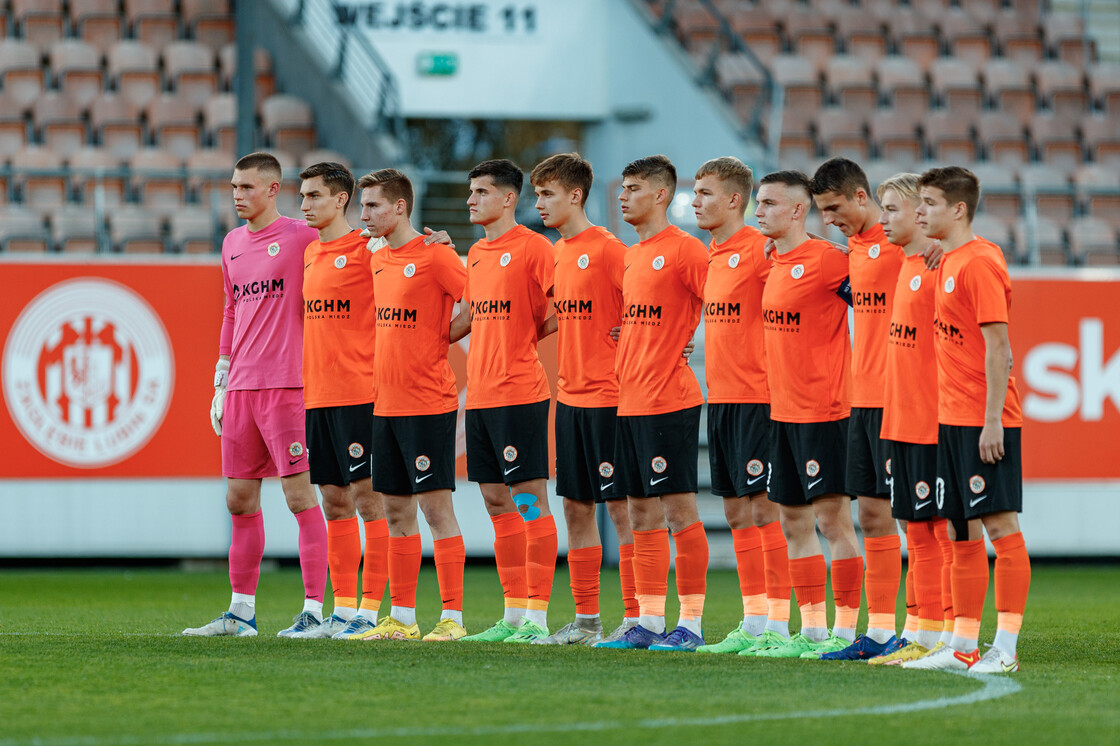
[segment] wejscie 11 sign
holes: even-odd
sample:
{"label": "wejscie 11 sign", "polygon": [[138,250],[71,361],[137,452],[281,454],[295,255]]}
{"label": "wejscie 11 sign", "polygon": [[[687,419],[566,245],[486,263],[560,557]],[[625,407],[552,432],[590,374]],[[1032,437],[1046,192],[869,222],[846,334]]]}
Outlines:
{"label": "wejscie 11 sign", "polygon": [[607,47],[612,3],[598,0],[476,0],[472,2],[335,2],[331,5],[333,22],[362,31],[391,69],[397,83],[404,117],[447,117],[594,120],[609,115],[606,81]]}

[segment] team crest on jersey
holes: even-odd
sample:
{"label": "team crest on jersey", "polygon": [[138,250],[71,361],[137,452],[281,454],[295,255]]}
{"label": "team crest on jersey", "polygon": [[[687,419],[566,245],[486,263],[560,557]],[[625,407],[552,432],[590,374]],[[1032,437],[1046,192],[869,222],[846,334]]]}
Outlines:
{"label": "team crest on jersey", "polygon": [[728,257],[728,266],[733,269],[737,267],[740,261],[740,254],[736,253]]}
{"label": "team crest on jersey", "polygon": [[805,269],[803,264],[798,264],[793,267],[792,268],[790,273],[792,278],[796,280],[800,279],[803,276]]}
{"label": "team crest on jersey", "polygon": [[516,460],[518,456],[518,451],[513,445],[509,445],[504,448],[502,453],[503,457],[506,462],[512,462]]}
{"label": "team crest on jersey", "polygon": [[345,267],[347,262],[347,256],[339,256],[334,260],[334,265],[337,269],[341,269]]}
{"label": "team crest on jersey", "polygon": [[430,459],[424,455],[420,455],[415,460],[416,471],[425,472],[430,468],[431,464]]}
{"label": "team crest on jersey", "polygon": [[664,257],[659,255],[652,260],[652,266],[654,270],[660,270],[664,267],[665,263]]}
{"label": "team crest on jersey", "polygon": [[414,263],[409,263],[404,267],[403,272],[404,276],[410,278],[414,276],[416,271],[416,267]]}
{"label": "team crest on jersey", "polygon": [[890,476],[892,473],[892,459],[888,458],[885,463],[885,470],[887,475]]}
{"label": "team crest on jersey", "polygon": [[512,258],[511,253],[507,252],[500,257],[500,266],[504,267],[508,266]]}
{"label": "team crest on jersey", "polygon": [[582,254],[577,260],[577,266],[582,270],[588,268],[589,264],[589,258],[588,254]]}
{"label": "team crest on jersey", "polygon": [[921,286],[922,282],[920,275],[915,275],[911,280],[909,284],[910,289],[915,292],[918,291]]}
{"label": "team crest on jersey", "polygon": [[601,477],[605,478],[609,478],[613,475],[614,471],[614,466],[609,462],[603,462],[598,466],[598,471]]}
{"label": "team crest on jersey", "polygon": [[881,250],[879,245],[875,244],[869,248],[868,253],[869,258],[876,259],[880,256]]}
{"label": "team crest on jersey", "polygon": [[919,481],[915,486],[915,494],[919,500],[924,500],[930,495],[930,488],[927,482],[923,481]]}
{"label": "team crest on jersey", "polygon": [[983,477],[979,475],[973,475],[969,480],[969,488],[973,494],[979,495],[986,488],[986,483]]}
{"label": "team crest on jersey", "polygon": [[764,467],[763,463],[757,459],[750,460],[746,466],[747,473],[756,477],[762,474]]}
{"label": "team crest on jersey", "polygon": [[944,284],[944,291],[947,293],[952,293],[955,288],[955,277],[951,276],[947,278]]}
{"label": "team crest on jersey", "polygon": [[267,252],[270,257],[274,257],[277,256],[280,250],[280,246],[278,242],[274,242],[269,244],[267,248]]}
{"label": "team crest on jersey", "polygon": [[298,458],[304,454],[304,448],[302,444],[298,441],[290,444],[288,451],[290,455],[294,458]]}
{"label": "team crest on jersey", "polygon": [[364,448],[361,443],[353,442],[348,447],[348,452],[351,457],[355,459],[361,458],[364,453]]}
{"label": "team crest on jersey", "polygon": [[820,464],[815,460],[809,460],[806,464],[806,474],[810,477],[814,477],[818,475],[820,471]]}
{"label": "team crest on jersey", "polygon": [[651,467],[654,472],[660,474],[666,470],[667,466],[667,461],[662,457],[658,456],[651,460]]}

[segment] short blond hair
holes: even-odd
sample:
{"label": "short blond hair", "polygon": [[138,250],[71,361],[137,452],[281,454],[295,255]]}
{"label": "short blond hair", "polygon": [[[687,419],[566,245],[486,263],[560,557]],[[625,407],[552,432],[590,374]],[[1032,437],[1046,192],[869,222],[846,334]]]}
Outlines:
{"label": "short blond hair", "polygon": [[725,156],[709,160],[701,165],[694,178],[699,179],[705,176],[715,176],[723,182],[726,190],[731,193],[738,193],[742,196],[744,204],[749,201],[753,187],[753,170],[737,158],[730,156]]}
{"label": "short blond hair", "polygon": [[884,193],[889,189],[893,189],[901,198],[916,202],[920,201],[919,196],[919,174],[905,172],[894,175],[880,183],[876,191],[876,198],[881,204]]}

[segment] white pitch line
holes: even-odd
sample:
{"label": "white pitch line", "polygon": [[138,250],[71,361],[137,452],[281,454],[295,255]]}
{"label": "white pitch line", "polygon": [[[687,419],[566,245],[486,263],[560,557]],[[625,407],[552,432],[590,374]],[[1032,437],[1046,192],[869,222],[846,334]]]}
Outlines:
{"label": "white pitch line", "polygon": [[634,729],[659,729],[669,727],[700,727],[797,719],[814,719],[878,715],[893,715],[967,705],[998,699],[1021,691],[1021,685],[1013,679],[1000,676],[970,676],[966,673],[959,673],[984,684],[980,689],[962,695],[905,703],[875,705],[868,707],[752,714],[745,713],[703,718],[676,718],[648,719],[630,723],[610,721],[547,724],[533,723],[470,727],[417,727],[320,731],[227,732],[206,734],[156,734],[141,736],[81,736],[56,738],[0,739],[0,746],[131,746],[135,744],[147,744],[176,746],[209,742],[330,741],[394,737],[483,736],[527,733],[571,733]]}

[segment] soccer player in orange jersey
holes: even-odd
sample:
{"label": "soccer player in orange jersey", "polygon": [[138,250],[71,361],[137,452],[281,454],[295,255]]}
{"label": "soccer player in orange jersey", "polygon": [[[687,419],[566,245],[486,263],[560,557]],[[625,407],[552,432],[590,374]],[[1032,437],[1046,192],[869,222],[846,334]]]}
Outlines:
{"label": "soccer player in orange jersey", "polygon": [[[849,648],[822,656],[826,660],[869,660],[895,645],[895,610],[901,574],[901,542],[890,508],[886,469],[886,446],[880,437],[888,328],[894,288],[904,257],[901,248],[887,241],[879,221],[880,209],[873,198],[867,178],[860,166],[847,158],[836,157],[819,166],[810,183],[813,199],[826,224],[833,225],[848,238],[849,276],[853,297],[854,323],[846,473],[846,492],[858,496],[859,523],[863,533],[866,558],[866,587],[869,615],[868,629]],[[838,608],[836,626],[844,637],[854,636],[859,604],[859,586],[849,589],[855,606]]]}
{"label": "soccer player in orange jersey", "polygon": [[415,195],[409,178],[396,169],[381,169],[360,178],[362,218],[371,236],[387,239],[387,246],[374,254],[370,262],[377,321],[374,376],[379,403],[373,417],[374,486],[383,496],[389,531],[389,576],[392,610],[366,639],[420,639],[415,600],[421,557],[421,543],[417,518],[417,504],[423,511],[434,538],[434,556],[443,608],[440,620],[424,641],[453,641],[466,635],[462,620],[465,548],[453,507],[455,440],[458,399],[454,375],[448,362],[449,328],[454,306],[462,296],[467,272],[451,246],[425,244],[425,237],[409,223]]}
{"label": "soccer player in orange jersey", "polygon": [[[387,529],[380,497],[372,491],[369,445],[373,399],[373,334],[374,312],[369,264],[371,256],[359,231],[352,228],[345,216],[355,189],[354,177],[342,164],[328,162],[311,165],[301,173],[301,209],[309,226],[318,230],[318,238],[305,249],[303,374],[310,477],[322,494],[328,534],[328,568],[334,594],[334,612],[319,625],[298,636],[348,638],[374,628],[387,577]],[[358,574],[362,556],[358,519],[359,514],[366,528],[365,578],[360,611],[358,607]]]}
{"label": "soccer player in orange jersey", "polygon": [[722,642],[699,647],[699,653],[732,653],[775,645],[789,638],[790,590],[787,553],[777,505],[767,499],[766,487],[770,421],[760,298],[771,266],[764,254],[765,237],[755,228],[745,225],[744,214],[753,190],[753,171],[735,157],[722,157],[705,162],[696,172],[693,205],[699,227],[711,232],[708,273],[704,293],[704,339],[708,393],[708,441],[713,493],[723,497],[724,512],[731,530],[743,603],[743,620]]}
{"label": "soccer player in orange jersey", "polygon": [[524,174],[512,161],[502,159],[483,162],[470,171],[470,220],[483,228],[486,236],[469,249],[464,308],[452,323],[451,340],[456,341],[469,332],[471,337],[467,359],[466,429],[468,479],[478,483],[495,529],[495,559],[505,598],[504,617],[486,631],[463,639],[528,643],[548,636],[547,613],[557,554],[557,532],[547,499],[549,385],[537,353],[537,342],[549,308],[549,295],[554,284],[555,254],[548,240],[516,222],[515,213]]}
{"label": "soccer player in orange jersey", "polygon": [[[706,590],[708,543],[697,509],[698,428],[703,397],[698,383],[681,352],[698,326],[709,259],[702,243],[668,222],[667,210],[676,189],[676,169],[666,157],[658,155],[635,160],[624,169],[620,201],[623,218],[637,230],[640,241],[626,253],[623,281],[623,317],[617,357],[619,396],[614,480],[626,491],[635,546],[635,575],[640,621],[619,640],[597,644],[602,647],[691,651],[703,644],[701,621]],[[668,530],[672,529],[677,550],[676,572],[680,611],[678,627],[665,635],[665,604],[670,556]]]}
{"label": "soccer player in orange jersey", "polygon": [[[881,436],[887,447],[886,467],[892,514],[906,529],[909,561],[908,586],[912,586],[916,610],[915,621],[895,647],[868,661],[875,665],[896,665],[925,655],[938,645],[946,629],[951,630],[951,596],[942,549],[948,541],[945,520],[938,517],[934,490],[937,474],[937,388],[915,384],[936,367],[934,332],[934,291],[938,271],[928,268],[923,254],[931,241],[918,229],[915,212],[918,205],[918,175],[902,173],[879,184],[876,195],[882,209],[880,221],[888,241],[902,248],[906,257],[895,285],[886,353]],[[945,600],[950,602],[949,624],[945,624]]]}
{"label": "soccer player in orange jersey", "polygon": [[[972,172],[958,166],[927,170],[920,178],[919,226],[926,236],[940,240],[944,253],[934,298],[938,380],[938,513],[950,521],[954,543],[952,582],[955,625],[950,645],[927,656],[903,664],[904,668],[970,670],[977,673],[1009,673],[1019,670],[1016,648],[1030,583],[1030,563],[1017,517],[1022,508],[1021,446],[1022,413],[1019,395],[1010,371],[1010,348],[1008,328],[1011,285],[1002,249],[974,235],[971,226],[980,194],[980,184]],[[981,657],[978,648],[980,622],[988,587],[989,566],[982,532],[970,530],[967,520],[979,518],[995,549],[995,605],[999,617],[993,646]]]}
{"label": "soccer player in orange jersey", "polygon": [[590,224],[584,209],[593,179],[592,165],[574,152],[550,156],[535,167],[529,178],[537,193],[536,207],[544,224],[559,231],[562,239],[557,242],[553,316],[548,321],[558,326],[558,387],[555,429],[557,494],[562,496],[569,543],[568,562],[576,611],[575,621],[534,644],[594,644],[604,639],[599,606],[602,545],[596,519],[596,503],[604,503],[617,533],[620,557],[619,567],[625,611],[623,621],[606,639],[618,639],[637,622],[637,602],[634,589],[633,558],[634,548],[625,495],[614,479],[614,453],[618,390],[615,362],[617,344],[610,331],[622,323],[622,278],[627,247],[604,228]]}
{"label": "soccer player in orange jersey", "polygon": [[[845,457],[849,411],[850,350],[848,332],[848,258],[826,241],[808,238],[805,221],[812,204],[808,178],[799,171],[779,171],[762,178],[757,198],[756,216],[762,233],[774,242],[773,264],[763,294],[762,307],[772,419],[769,497],[780,505],[781,523],[788,543],[791,582],[801,609],[802,630],[784,644],[757,651],[759,657],[815,657],[845,648],[854,639],[854,620],[841,615],[858,613],[862,564],[850,512],[850,498],[845,489]],[[833,595],[837,610],[837,626],[830,636],[826,623],[825,590],[827,573],[823,549],[816,535],[818,525],[831,550]]]}

